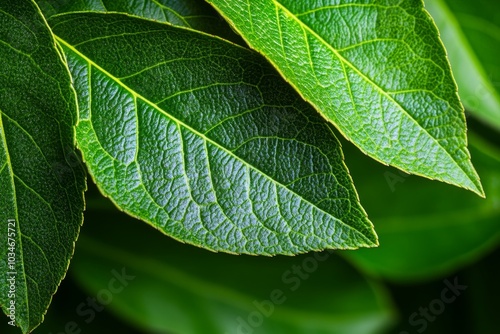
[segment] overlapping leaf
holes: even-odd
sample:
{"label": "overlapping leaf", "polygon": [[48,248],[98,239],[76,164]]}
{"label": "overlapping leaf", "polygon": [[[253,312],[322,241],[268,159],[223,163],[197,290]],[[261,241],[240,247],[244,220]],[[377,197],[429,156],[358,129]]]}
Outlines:
{"label": "overlapping leaf", "polygon": [[161,22],[168,22],[177,26],[186,27],[216,35],[239,44],[244,44],[241,38],[231,30],[229,26],[212,7],[203,0],[184,0],[180,1],[164,0],[100,0],[96,1],[72,0],[36,0],[44,12],[47,18],[57,14],[85,11],[106,12],[115,12],[126,13],[145,18]]}
{"label": "overlapping leaf", "polygon": [[40,323],[53,295],[66,272],[83,217],[85,176],[81,165],[74,154],[75,137],[74,128],[77,119],[75,99],[68,71],[62,60],[62,56],[43,18],[34,3],[25,0],[0,2],[0,229],[0,303],[4,312],[12,317],[8,319],[25,333],[30,331]]}
{"label": "overlapping leaf", "polygon": [[77,138],[90,172],[103,193],[125,211],[148,222],[177,239],[218,251],[259,254],[291,254],[326,248],[353,248],[376,245],[377,241],[372,226],[361,207],[344,163],[339,145],[328,124],[291,90],[257,54],[219,39],[167,25],[116,14],[81,13],[56,16],[50,23],[67,56],[79,98],[80,120],[77,129]]}
{"label": "overlapping leaf", "polygon": [[207,0],[221,12],[252,47],[265,55],[289,82],[349,139],[364,152],[377,160],[408,172],[457,185],[482,194],[481,186],[466,147],[466,128],[463,110],[444,50],[433,22],[420,1],[366,0],[328,1],[266,0]]}
{"label": "overlapping leaf", "polygon": [[500,18],[497,14],[500,10],[499,2],[485,0],[479,1],[455,0],[451,1],[441,0],[426,1],[426,7],[430,12],[439,28],[441,37],[446,47],[458,85],[460,96],[467,110],[492,126],[500,130],[500,68],[498,60],[498,48],[500,44]]}

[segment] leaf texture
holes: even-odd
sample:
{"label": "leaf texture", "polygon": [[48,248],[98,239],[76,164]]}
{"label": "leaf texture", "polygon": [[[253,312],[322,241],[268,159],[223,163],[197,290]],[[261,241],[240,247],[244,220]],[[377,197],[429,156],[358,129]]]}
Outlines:
{"label": "leaf texture", "polygon": [[69,73],[63,62],[62,55],[36,5],[29,0],[0,2],[0,100],[0,303],[6,315],[12,315],[12,304],[15,317],[8,317],[25,333],[29,332],[40,323],[60,282],[66,273],[83,218],[85,179],[83,168],[74,152],[77,114],[74,91],[71,86]]}
{"label": "leaf texture", "polygon": [[77,139],[89,169],[101,191],[125,211],[150,223],[174,238],[216,251],[257,254],[292,254],[327,248],[353,248],[377,245],[376,235],[361,206],[344,163],[339,144],[327,123],[290,89],[257,54],[217,38],[167,25],[116,14],[83,13],[57,16],[50,23],[67,56],[77,91],[80,109]]}
{"label": "leaf texture", "polygon": [[37,2],[44,11],[47,18],[57,14],[86,11],[105,12],[115,12],[126,13],[137,16],[161,22],[167,22],[177,26],[185,27],[215,35],[239,44],[245,44],[240,36],[231,30],[229,26],[212,7],[203,0],[136,0],[132,1],[128,0],[37,0]]}
{"label": "leaf texture", "polygon": [[314,1],[280,0],[208,0],[231,24],[241,34],[251,47],[265,55],[289,82],[351,141],[365,153],[379,161],[399,168],[407,172],[450,183],[483,194],[479,179],[470,161],[470,156],[466,146],[466,127],[464,114],[446,55],[433,22],[420,1],[410,0],[397,1],[389,0],[336,0]]}

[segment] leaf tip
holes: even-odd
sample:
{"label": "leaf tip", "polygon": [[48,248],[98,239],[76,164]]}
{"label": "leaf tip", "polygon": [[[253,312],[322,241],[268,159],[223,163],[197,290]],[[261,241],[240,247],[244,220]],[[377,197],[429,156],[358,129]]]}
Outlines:
{"label": "leaf tip", "polygon": [[352,248],[354,249],[365,248],[375,248],[379,246],[379,241],[378,236],[371,221],[367,219],[369,226],[363,231],[359,231],[361,239],[363,240],[359,240],[357,244]]}
{"label": "leaf tip", "polygon": [[467,174],[468,180],[467,184],[458,184],[458,185],[463,187],[466,189],[471,191],[476,194],[482,198],[486,198],[485,194],[480,178],[471,161],[469,159],[470,173]]}
{"label": "leaf tip", "polygon": [[369,239],[367,238],[368,239],[368,243],[362,247],[369,248],[374,248],[379,247],[379,241],[378,236],[373,228],[371,231],[372,232]]}
{"label": "leaf tip", "polygon": [[478,178],[477,183],[474,188],[467,188],[476,194],[480,197],[484,199],[486,196],[482,185],[479,179]]}

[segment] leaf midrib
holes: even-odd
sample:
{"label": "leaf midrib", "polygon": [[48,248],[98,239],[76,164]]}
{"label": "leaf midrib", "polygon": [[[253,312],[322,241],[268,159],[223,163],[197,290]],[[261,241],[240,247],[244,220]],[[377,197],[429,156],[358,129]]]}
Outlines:
{"label": "leaf midrib", "polygon": [[[283,188],[299,198],[302,201],[308,204],[312,207],[326,215],[333,218],[337,222],[343,225],[357,234],[362,237],[365,242],[363,245],[360,244],[355,247],[369,246],[375,244],[366,236],[360,231],[349,225],[337,217],[319,207],[287,187],[280,182],[278,182],[262,171],[251,165],[249,163],[237,156],[232,152],[223,147],[218,143],[212,140],[190,126],[167,113],[152,102],[136,92],[123,83],[121,81],[76,49],[70,44],[59,36],[55,35],[57,40],[82,58],[92,66],[93,66],[117,83],[134,96],[143,100],[161,113],[179,125],[181,125],[204,140],[206,142],[208,142],[217,147],[245,165],[250,169],[259,173],[269,180],[274,184],[278,184]],[[365,215],[363,221],[371,224]],[[326,242],[322,237],[321,239]]]}
{"label": "leaf midrib", "polygon": [[467,178],[470,179],[461,166],[457,164],[455,160],[447,150],[423,127],[403,108],[400,103],[395,100],[377,84],[364,74],[356,67],[339,53],[334,47],[327,42],[320,36],[311,28],[306,24],[300,20],[297,16],[290,11],[283,5],[276,0],[271,0],[276,7],[281,9],[291,18],[299,24],[302,28],[306,30],[323,44],[334,53],[335,56],[343,63],[348,66],[357,73],[360,77],[379,91],[382,95],[388,99],[395,105],[410,119],[432,139],[439,147],[443,149],[448,156],[464,173]]}

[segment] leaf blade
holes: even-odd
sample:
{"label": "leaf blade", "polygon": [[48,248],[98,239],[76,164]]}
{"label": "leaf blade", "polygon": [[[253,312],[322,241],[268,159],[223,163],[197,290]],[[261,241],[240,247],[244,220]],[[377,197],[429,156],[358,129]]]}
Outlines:
{"label": "leaf blade", "polygon": [[[25,332],[29,332],[40,324],[51,300],[68,267],[83,218],[85,182],[85,175],[81,165],[75,159],[75,138],[74,127],[77,117],[76,105],[68,70],[43,17],[33,2],[26,0],[0,5],[0,56],[3,65],[0,71],[0,162],[0,180],[1,258],[0,273],[2,294],[0,296],[3,312],[11,314],[7,307],[15,303],[15,317],[10,319]],[[13,293],[7,279],[13,277],[16,289]],[[7,257],[14,258],[14,262],[7,262]]]}
{"label": "leaf blade", "polygon": [[[411,173],[461,186],[482,195],[479,179],[470,161],[470,156],[466,148],[465,119],[447,59],[432,21],[420,2],[403,1],[398,4],[372,1],[362,4],[355,1],[330,6],[298,1],[253,0],[243,1],[209,0],[211,4],[239,31],[250,46],[265,55],[288,81],[353,143],[366,154],[385,164],[389,164]],[[421,36],[428,37],[424,44]]]}
{"label": "leaf blade", "polygon": [[[209,36],[165,25],[115,14],[67,14],[53,19],[51,24],[67,55],[78,92],[81,109],[77,137],[90,171],[103,192],[125,211],[148,222],[174,238],[217,251],[259,254],[290,254],[325,248],[355,248],[377,244],[373,228],[360,205],[342,158],[339,144],[327,124],[291,91],[279,87],[284,84],[259,57],[248,50]],[[127,53],[118,56],[113,50],[131,47],[139,56],[130,59]],[[113,27],[112,31],[94,29],[102,26]]]}

